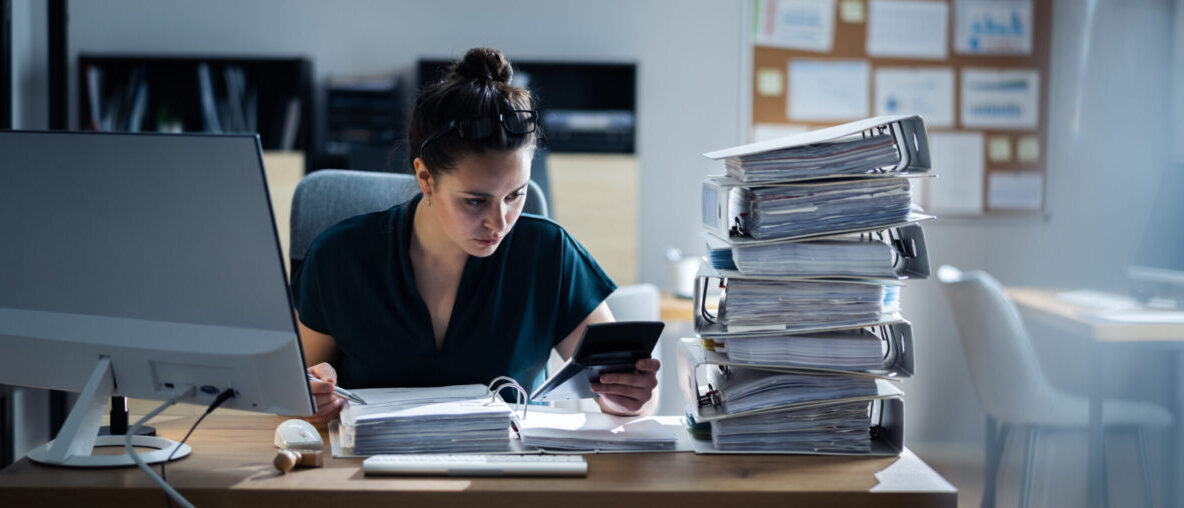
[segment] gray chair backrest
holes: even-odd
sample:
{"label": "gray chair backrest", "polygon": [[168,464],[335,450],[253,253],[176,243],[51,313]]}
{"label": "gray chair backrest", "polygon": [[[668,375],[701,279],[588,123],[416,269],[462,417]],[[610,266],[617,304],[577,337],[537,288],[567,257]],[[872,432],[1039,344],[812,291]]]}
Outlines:
{"label": "gray chair backrest", "polygon": [[1033,421],[1036,416],[1057,407],[1062,394],[1048,382],[1044,375],[1030,337],[1025,328],[1017,308],[1006,295],[1001,284],[984,271],[962,272],[954,267],[946,265],[938,268],[938,276],[953,313],[965,354],[976,396],[988,414],[1002,421],[1022,423]]}
{"label": "gray chair backrest", "polygon": [[[325,169],[311,173],[302,179],[296,188],[292,204],[290,222],[290,255],[293,274],[305,257],[308,247],[317,236],[332,226],[348,218],[361,214],[384,210],[411,198],[421,192],[412,174]],[[530,181],[523,212],[548,217],[547,203],[540,189],[534,182]]]}

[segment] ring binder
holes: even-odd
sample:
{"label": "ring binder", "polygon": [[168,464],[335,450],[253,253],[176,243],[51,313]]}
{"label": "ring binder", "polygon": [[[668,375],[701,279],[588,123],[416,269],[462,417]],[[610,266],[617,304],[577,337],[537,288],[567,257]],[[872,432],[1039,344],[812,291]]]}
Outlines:
{"label": "ring binder", "polygon": [[[926,279],[931,275],[924,232],[920,225],[911,223],[887,228],[803,239],[785,239],[745,242],[722,238],[709,231],[701,233],[707,245],[710,265],[723,276],[744,277],[772,276],[780,279],[823,280],[875,279]],[[870,261],[843,270],[826,262],[835,259],[835,255],[827,255],[822,252],[842,253],[862,244],[883,243],[890,257],[879,258],[878,262]],[[794,257],[794,251],[814,248],[813,254]],[[803,258],[813,267],[804,266]],[[738,260],[753,257],[746,263]],[[790,263],[796,263],[794,267],[786,268]]]}
{"label": "ring binder", "polygon": [[531,401],[530,396],[526,389],[514,379],[508,376],[498,376],[488,384],[487,390],[490,392],[490,403],[494,403],[497,399],[501,391],[506,388],[514,388],[516,395],[516,405],[515,410],[520,406],[522,410],[522,418],[527,418],[527,409]]}

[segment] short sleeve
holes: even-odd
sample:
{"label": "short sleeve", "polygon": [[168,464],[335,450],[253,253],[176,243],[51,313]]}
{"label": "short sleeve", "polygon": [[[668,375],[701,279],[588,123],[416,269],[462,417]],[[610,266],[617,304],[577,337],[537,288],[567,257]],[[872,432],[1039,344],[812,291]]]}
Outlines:
{"label": "short sleeve", "polygon": [[325,265],[322,261],[316,241],[310,247],[305,259],[292,278],[291,287],[294,306],[298,313],[299,321],[312,330],[326,334],[331,335],[326,322],[325,295],[328,289],[324,283],[328,278],[325,269]]}
{"label": "short sleeve", "polygon": [[562,230],[560,237],[560,276],[558,309],[559,315],[556,321],[555,340],[556,345],[568,336],[601,303],[617,288],[616,284],[606,275],[598,264],[586,250],[573,238]]}

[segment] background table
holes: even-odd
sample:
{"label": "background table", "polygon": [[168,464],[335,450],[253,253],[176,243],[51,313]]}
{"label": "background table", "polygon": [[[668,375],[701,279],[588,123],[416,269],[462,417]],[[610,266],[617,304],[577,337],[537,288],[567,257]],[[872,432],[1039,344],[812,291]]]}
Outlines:
{"label": "background table", "polygon": [[[413,506],[598,507],[625,505],[680,508],[736,506],[955,507],[957,491],[908,449],[900,457],[857,457],[741,455],[697,455],[690,453],[663,453],[586,455],[590,471],[586,478],[541,479],[537,478],[364,478],[360,459],[327,459],[323,468],[299,469],[282,476],[272,468],[274,427],[284,418],[268,415],[214,413],[207,418],[189,440],[194,453],[167,466],[169,482],[197,506],[347,506]],[[26,457],[0,472],[0,506],[107,506],[164,505],[166,495],[137,468],[83,470],[52,467],[31,463]],[[154,423],[163,436],[179,439],[195,419],[174,417]]]}
{"label": "background table", "polygon": [[1107,499],[1104,459],[1102,446],[1103,432],[1101,421],[1102,376],[1097,374],[1104,371],[1104,348],[1126,345],[1152,346],[1176,353],[1174,388],[1174,408],[1175,426],[1169,440],[1169,473],[1166,478],[1168,506],[1182,506],[1179,489],[1176,485],[1179,477],[1181,457],[1184,453],[1184,437],[1179,435],[1182,429],[1181,418],[1184,414],[1184,324],[1152,323],[1125,323],[1111,322],[1094,317],[1105,310],[1081,306],[1058,299],[1056,295],[1064,290],[1041,288],[1012,287],[1006,290],[1008,295],[1026,317],[1091,341],[1090,356],[1091,372],[1089,394],[1089,496],[1090,506],[1097,506]]}

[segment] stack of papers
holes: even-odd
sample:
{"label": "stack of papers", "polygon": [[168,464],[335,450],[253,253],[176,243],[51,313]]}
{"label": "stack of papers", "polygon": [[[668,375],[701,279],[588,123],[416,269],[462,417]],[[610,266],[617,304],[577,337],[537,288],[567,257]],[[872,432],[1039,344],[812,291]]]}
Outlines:
{"label": "stack of papers", "polygon": [[600,413],[563,413],[529,410],[527,416],[518,421],[519,435],[524,446],[534,448],[580,451],[643,451],[674,450],[678,438],[668,429],[654,419],[621,417]]}
{"label": "stack of papers", "polygon": [[342,441],[359,455],[410,453],[465,453],[504,452],[510,449],[511,408],[499,398],[491,397],[485,386],[479,385],[453,386],[429,388],[390,388],[353,390],[368,404],[347,406],[340,415]]}
{"label": "stack of papers", "polygon": [[746,326],[783,325],[791,323],[799,327],[819,326],[844,327],[873,324],[881,321],[885,315],[899,312],[899,286],[866,283],[829,281],[792,281],[730,278],[727,283],[719,314],[720,320],[732,331]]}
{"label": "stack of papers", "polygon": [[720,450],[729,450],[822,453],[868,453],[870,449],[870,404],[864,401],[822,405],[778,412],[743,416],[712,422],[711,434],[714,447]]}
{"label": "stack of papers", "polygon": [[780,185],[768,187],[740,188],[739,208],[748,212],[742,215],[741,233],[758,240],[765,240],[800,236],[820,233],[875,229],[906,221],[911,209],[910,185],[908,178],[892,177]]}
{"label": "stack of papers", "polygon": [[[897,277],[895,265],[899,257],[896,250],[886,243],[867,241],[854,238],[842,240],[824,240],[796,243],[744,245],[727,248],[733,268],[745,275],[760,276],[809,277],[831,276],[893,279]],[[725,254],[716,255],[716,249],[712,249],[711,256],[714,267],[727,270],[727,266],[714,266],[715,260],[723,260]]]}
{"label": "stack of papers", "polygon": [[726,158],[725,162],[726,174],[747,184],[798,180],[839,176],[860,175],[876,172],[881,168],[896,166],[901,159],[892,136],[885,134],[869,137],[834,141]]}
{"label": "stack of papers", "polygon": [[836,399],[844,399],[877,396],[877,387],[875,378],[863,376],[779,373],[734,366],[708,370],[708,382],[719,390],[724,414],[736,414],[808,402]]}
{"label": "stack of papers", "polygon": [[746,338],[728,338],[722,342],[722,350],[731,362],[774,366],[823,368],[846,370],[867,370],[881,368],[888,353],[886,341],[865,329],[819,333],[807,335],[787,335]]}

